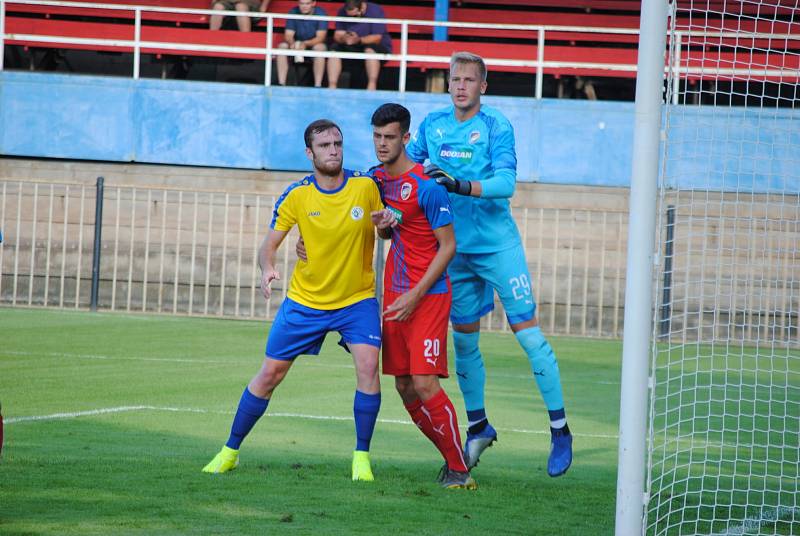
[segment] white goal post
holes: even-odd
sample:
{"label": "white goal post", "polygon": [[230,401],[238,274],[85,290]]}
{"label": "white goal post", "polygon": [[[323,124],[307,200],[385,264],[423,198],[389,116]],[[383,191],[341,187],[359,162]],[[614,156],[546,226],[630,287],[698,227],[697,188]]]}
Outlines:
{"label": "white goal post", "polygon": [[800,231],[800,4],[795,0],[673,0],[644,0],[642,6],[626,291],[616,529],[617,535],[761,534],[800,535]]}

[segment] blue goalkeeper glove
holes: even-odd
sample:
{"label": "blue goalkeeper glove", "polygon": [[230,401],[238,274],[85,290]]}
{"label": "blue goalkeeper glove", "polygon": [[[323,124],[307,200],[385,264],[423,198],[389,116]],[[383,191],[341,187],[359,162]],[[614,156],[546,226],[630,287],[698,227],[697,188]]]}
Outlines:
{"label": "blue goalkeeper glove", "polygon": [[430,164],[424,168],[424,173],[435,180],[439,184],[445,187],[448,192],[467,196],[471,195],[471,182],[467,180],[459,180],[453,177],[443,170],[434,164]]}

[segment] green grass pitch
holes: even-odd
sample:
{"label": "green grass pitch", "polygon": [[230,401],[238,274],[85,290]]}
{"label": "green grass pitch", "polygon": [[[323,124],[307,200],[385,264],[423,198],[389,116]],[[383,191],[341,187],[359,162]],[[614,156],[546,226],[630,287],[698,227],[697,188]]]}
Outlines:
{"label": "green grass pitch", "polygon": [[[6,422],[4,450],[0,459],[0,534],[460,534],[610,534],[613,530],[616,474],[620,341],[551,337],[561,368],[570,425],[575,435],[575,460],[566,476],[550,479],[545,470],[549,441],[547,415],[525,358],[511,334],[484,333],[481,338],[488,371],[487,408],[500,438],[473,472],[480,488],[475,492],[443,490],[434,481],[441,463],[438,453],[409,421],[389,376],[382,376],[383,402],[371,449],[375,483],[353,483],[348,476],[354,438],[352,411],[354,380],[352,362],[329,335],[320,357],[302,356],[274,395],[267,413],[243,444],[239,469],[223,476],[199,472],[225,441],[241,389],[260,366],[268,326],[263,322],[0,308],[0,401]],[[454,376],[443,382],[464,421],[463,404]]]}

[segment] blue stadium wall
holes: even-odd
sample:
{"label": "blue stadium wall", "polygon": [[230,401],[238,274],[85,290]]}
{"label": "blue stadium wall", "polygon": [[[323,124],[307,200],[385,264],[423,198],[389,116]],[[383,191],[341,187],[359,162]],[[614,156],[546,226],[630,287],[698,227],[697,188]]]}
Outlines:
{"label": "blue stadium wall", "polygon": [[[341,124],[345,137],[345,167],[361,169],[374,164],[369,118],[374,108],[387,101],[400,102],[412,111],[412,131],[427,112],[449,104],[449,95],[303,88],[269,88],[251,85],[50,74],[7,71],[0,73],[0,155],[298,171],[303,174],[309,167],[301,137],[306,124],[324,116]],[[632,103],[496,97],[485,97],[485,103],[500,108],[512,122],[516,132],[519,180],[582,185],[629,186],[635,109]],[[800,112],[788,110],[753,110],[693,106],[673,115],[672,129],[682,129],[692,142],[675,147],[686,152],[668,175],[679,181],[675,186],[687,187],[703,185],[721,189],[744,188],[756,191],[800,191],[797,167],[800,143],[786,137],[799,136]],[[733,121],[735,136],[716,140],[713,133],[729,126]],[[771,129],[755,128],[766,123],[761,116],[767,115]],[[738,158],[749,152],[757,158]],[[710,153],[714,158],[695,158]]]}

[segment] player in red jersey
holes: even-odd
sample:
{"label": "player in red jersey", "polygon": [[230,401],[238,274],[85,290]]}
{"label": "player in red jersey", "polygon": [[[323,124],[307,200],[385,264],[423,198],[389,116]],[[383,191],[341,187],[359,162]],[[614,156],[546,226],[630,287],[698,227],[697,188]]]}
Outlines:
{"label": "player in red jersey", "polygon": [[384,278],[383,346],[383,373],[395,376],[395,384],[403,402],[413,421],[440,451],[446,461],[438,480],[444,488],[476,489],[477,485],[470,475],[463,456],[456,412],[438,378],[447,376],[447,331],[451,300],[450,284],[445,269],[456,252],[449,198],[446,190],[424,174],[422,165],[414,163],[407,155],[405,147],[409,140],[410,112],[399,104],[388,103],[379,107],[372,116],[373,138],[376,155],[382,165],[374,170],[374,175],[381,183],[386,206],[395,213],[396,226],[386,226],[378,231],[382,238],[391,238],[391,246]]}

